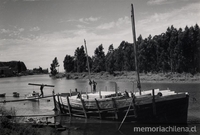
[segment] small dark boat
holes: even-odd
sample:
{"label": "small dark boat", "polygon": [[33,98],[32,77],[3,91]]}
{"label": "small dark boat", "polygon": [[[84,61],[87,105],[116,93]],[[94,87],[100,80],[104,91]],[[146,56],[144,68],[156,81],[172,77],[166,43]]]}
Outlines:
{"label": "small dark boat", "polygon": [[4,94],[0,94],[0,97],[5,97],[6,93],[2,93]]}
{"label": "small dark boat", "polygon": [[13,97],[19,97],[20,94],[17,92],[13,92]]}

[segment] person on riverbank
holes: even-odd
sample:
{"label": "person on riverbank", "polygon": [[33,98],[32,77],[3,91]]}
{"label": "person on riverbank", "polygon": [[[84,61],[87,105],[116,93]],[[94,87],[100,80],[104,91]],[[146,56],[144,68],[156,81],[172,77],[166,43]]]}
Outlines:
{"label": "person on riverbank", "polygon": [[96,83],[93,79],[93,81],[89,80],[89,85],[91,86],[94,93],[96,92],[96,88],[97,82]]}
{"label": "person on riverbank", "polygon": [[41,92],[40,97],[44,97],[44,93],[43,92],[44,85],[43,84],[40,86],[40,90]]}
{"label": "person on riverbank", "polygon": [[92,85],[93,83],[93,92],[96,92],[96,88],[97,82],[96,83],[93,79]]}

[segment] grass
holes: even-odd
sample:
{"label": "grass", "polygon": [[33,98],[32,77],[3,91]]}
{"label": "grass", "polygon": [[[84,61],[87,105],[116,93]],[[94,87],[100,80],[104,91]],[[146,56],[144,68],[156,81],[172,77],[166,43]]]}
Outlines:
{"label": "grass", "polygon": [[0,107],[0,134],[5,135],[40,135],[40,132],[36,129],[31,127],[33,126],[29,124],[24,124],[18,123],[15,116],[16,116],[16,112],[15,109],[11,108],[10,110],[5,109],[5,107],[1,106]]}

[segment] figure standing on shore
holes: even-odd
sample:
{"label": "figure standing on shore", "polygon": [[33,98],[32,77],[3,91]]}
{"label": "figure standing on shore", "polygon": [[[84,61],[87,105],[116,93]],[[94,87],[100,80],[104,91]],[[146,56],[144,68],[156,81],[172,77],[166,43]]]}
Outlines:
{"label": "figure standing on shore", "polygon": [[93,79],[92,85],[93,83],[93,92],[96,92],[96,88],[97,82],[96,83]]}
{"label": "figure standing on shore", "polygon": [[89,84],[91,88],[92,91],[93,89],[92,88],[92,84],[93,84],[91,80],[89,78]]}
{"label": "figure standing on shore", "polygon": [[89,80],[89,84],[92,88],[93,92],[96,92],[96,88],[97,82],[96,83],[93,79],[93,81]]}
{"label": "figure standing on shore", "polygon": [[44,97],[43,90],[44,86],[43,83],[40,87],[40,91],[41,91],[40,97]]}

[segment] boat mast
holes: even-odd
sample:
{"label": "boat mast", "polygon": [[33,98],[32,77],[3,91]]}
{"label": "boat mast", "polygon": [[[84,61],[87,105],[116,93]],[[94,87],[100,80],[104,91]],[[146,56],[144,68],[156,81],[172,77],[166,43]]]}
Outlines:
{"label": "boat mast", "polygon": [[140,96],[141,94],[141,88],[140,79],[138,66],[137,59],[138,61],[137,56],[137,52],[136,37],[135,26],[134,11],[133,4],[131,4],[131,7],[132,11],[131,9],[132,26],[133,40],[134,44],[133,42],[134,47],[135,61],[135,68],[137,76],[137,87],[139,90]]}
{"label": "boat mast", "polygon": [[[87,60],[87,64],[89,77],[89,81],[91,81],[90,69],[88,56],[86,42],[85,38],[84,41],[84,42],[86,53],[87,58],[86,56]],[[90,85],[91,87],[91,92],[92,90],[92,85]]]}

